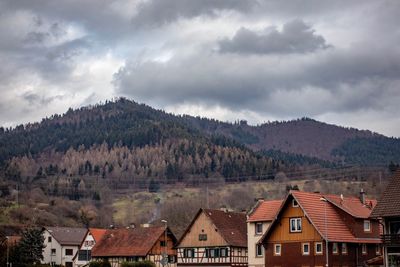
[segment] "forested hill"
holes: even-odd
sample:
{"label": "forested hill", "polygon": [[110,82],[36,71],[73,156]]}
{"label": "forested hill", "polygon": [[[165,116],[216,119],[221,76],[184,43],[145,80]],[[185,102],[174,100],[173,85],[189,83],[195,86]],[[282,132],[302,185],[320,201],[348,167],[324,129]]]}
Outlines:
{"label": "forested hill", "polygon": [[13,129],[0,129],[0,162],[9,177],[29,177],[37,179],[48,174],[71,176],[99,175],[105,178],[117,177],[121,180],[142,179],[161,181],[183,180],[212,177],[224,179],[241,179],[267,177],[279,170],[292,165],[315,164],[325,165],[326,161],[355,164],[388,164],[392,161],[397,163],[400,156],[400,139],[386,137],[375,133],[331,125],[306,118],[291,121],[266,123],[258,126],[250,126],[244,121],[233,123],[226,123],[215,120],[189,116],[177,116],[122,98],[116,101],[108,101],[103,104],[68,111],[62,115],[57,115],[44,119],[39,123],[18,126]]}

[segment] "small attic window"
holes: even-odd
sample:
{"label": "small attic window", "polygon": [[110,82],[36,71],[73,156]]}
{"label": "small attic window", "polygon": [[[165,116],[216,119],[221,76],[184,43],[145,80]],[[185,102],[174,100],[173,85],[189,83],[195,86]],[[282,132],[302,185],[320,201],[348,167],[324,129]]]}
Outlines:
{"label": "small attic window", "polygon": [[294,198],[292,201],[292,207],[299,207],[299,206],[296,200]]}

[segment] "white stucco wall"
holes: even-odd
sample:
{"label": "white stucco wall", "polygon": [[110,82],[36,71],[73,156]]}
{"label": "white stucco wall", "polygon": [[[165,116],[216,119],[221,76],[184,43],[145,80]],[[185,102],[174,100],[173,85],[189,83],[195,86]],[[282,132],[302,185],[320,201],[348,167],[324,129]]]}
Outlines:
{"label": "white stucco wall", "polygon": [[261,257],[257,257],[256,254],[256,245],[263,235],[267,230],[270,224],[270,222],[262,222],[263,226],[262,227],[262,234],[256,234],[255,228],[256,222],[249,222],[247,223],[248,247],[248,266],[251,267],[264,267],[265,263],[264,249],[261,249],[263,253]]}

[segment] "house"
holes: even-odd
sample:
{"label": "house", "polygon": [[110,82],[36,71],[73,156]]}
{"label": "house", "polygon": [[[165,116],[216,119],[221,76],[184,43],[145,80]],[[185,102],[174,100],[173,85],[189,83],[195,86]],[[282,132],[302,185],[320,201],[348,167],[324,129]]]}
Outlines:
{"label": "house", "polygon": [[176,267],[176,251],[174,248],[176,244],[177,240],[168,227],[156,227],[147,226],[143,227],[122,229],[110,229],[105,232],[101,240],[95,244],[91,251],[92,260],[104,260],[109,261],[112,267],[117,267],[121,266],[121,263],[127,261],[139,261],[148,260],[154,262],[157,267],[163,266]]}
{"label": "house", "polygon": [[256,204],[251,211],[247,214],[247,232],[248,254],[248,267],[262,267],[265,265],[264,250],[262,246],[259,242],[261,238],[265,233],[274,219],[283,201],[284,200],[272,200],[268,201],[264,200],[258,200]]}
{"label": "house", "polygon": [[247,238],[246,215],[243,213],[230,212],[225,210],[200,209],[197,213],[192,221],[185,231],[178,243],[177,247],[178,255],[178,266],[243,266],[247,266]]}
{"label": "house", "polygon": [[379,200],[378,204],[375,207],[370,217],[381,218],[384,228],[384,233],[382,236],[382,238],[384,249],[385,266],[400,266],[400,171],[397,171],[391,180],[383,194]]}
{"label": "house", "polygon": [[45,247],[43,251],[43,258],[42,263],[46,264],[55,265],[62,265],[66,267],[74,267],[73,260],[74,256],[78,251],[82,241],[85,236],[87,232],[87,229],[83,228],[57,227],[44,227],[43,230],[44,239],[44,243]]}
{"label": "house", "polygon": [[261,240],[265,250],[265,266],[295,267],[306,266],[365,266],[369,264],[382,265],[380,233],[379,221],[369,218],[372,209],[376,204],[375,200],[366,199],[364,192],[360,192],[360,197],[347,197],[295,191],[290,191],[280,207],[276,217]]}
{"label": "house", "polygon": [[105,229],[89,228],[82,242],[78,251],[74,257],[74,265],[80,267],[90,262],[91,258],[91,251],[95,244],[101,240],[107,230]]}

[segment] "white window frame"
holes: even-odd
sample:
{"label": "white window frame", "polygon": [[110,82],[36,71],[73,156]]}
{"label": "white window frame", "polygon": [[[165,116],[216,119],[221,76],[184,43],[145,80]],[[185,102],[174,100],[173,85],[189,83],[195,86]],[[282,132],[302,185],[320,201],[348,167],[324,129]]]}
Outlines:
{"label": "white window frame", "polygon": [[[263,233],[263,224],[262,222],[258,222],[256,223],[255,224],[255,235],[262,235]],[[258,226],[261,225],[261,231],[258,231]]]}
{"label": "white window frame", "polygon": [[[289,222],[290,232],[293,233],[297,233],[302,232],[302,221],[300,217],[296,218],[290,218]],[[294,225],[295,229],[292,229],[292,224],[293,226],[292,222],[294,222]]]}
{"label": "white window frame", "polygon": [[333,244],[332,242],[332,254],[336,255],[339,254],[339,248],[338,243],[334,242]]}
{"label": "white window frame", "polygon": [[[274,256],[281,256],[282,254],[282,248],[281,244],[274,244]],[[279,252],[277,252],[277,248],[279,247]]]}
{"label": "white window frame", "polygon": [[[363,226],[364,230],[364,232],[371,232],[371,224],[370,220],[364,220]],[[366,227],[367,226],[369,227]]]}
{"label": "white window frame", "polygon": [[[302,255],[307,256],[311,255],[310,254],[310,243],[302,243]],[[308,247],[308,251],[306,252],[304,248],[307,246]]]}
{"label": "white window frame", "polygon": [[[323,243],[321,242],[315,242],[315,255],[323,255]],[[321,249],[319,252],[317,249],[317,248],[319,244]]]}
{"label": "white window frame", "polygon": [[362,245],[362,255],[366,255],[368,251],[367,250],[367,246],[364,242]]}
{"label": "white window frame", "polygon": [[294,208],[298,207],[299,207],[299,206],[298,202],[294,199],[292,199],[292,207],[296,207]]}
{"label": "white window frame", "polygon": [[343,256],[344,255],[347,255],[348,254],[347,247],[347,243],[342,243],[341,247],[342,251]]}
{"label": "white window frame", "polygon": [[[261,244],[256,244],[256,251],[255,256],[258,257],[263,257],[263,248]],[[259,247],[261,250],[260,249],[261,253],[259,255],[258,251],[259,253]]]}

